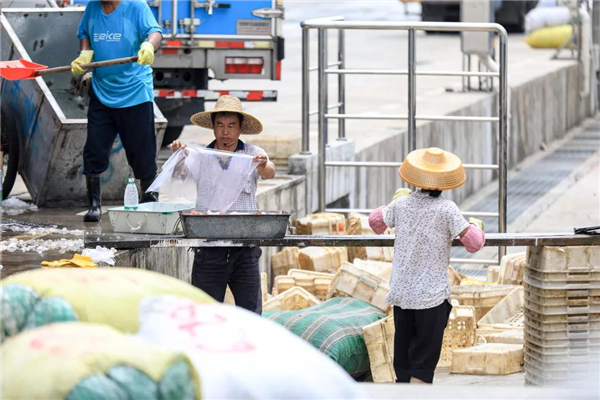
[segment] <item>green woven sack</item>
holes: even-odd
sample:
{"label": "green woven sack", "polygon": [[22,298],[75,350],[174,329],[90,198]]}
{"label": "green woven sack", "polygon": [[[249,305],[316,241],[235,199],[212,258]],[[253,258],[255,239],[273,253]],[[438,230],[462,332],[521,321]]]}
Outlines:
{"label": "green woven sack", "polygon": [[363,327],[384,318],[385,314],[376,307],[368,303],[351,298],[337,296],[319,305],[296,311],[281,311],[265,312],[263,316],[282,325],[311,344],[334,360],[352,376],[359,380],[367,376],[370,372],[370,365],[367,348],[364,340]]}

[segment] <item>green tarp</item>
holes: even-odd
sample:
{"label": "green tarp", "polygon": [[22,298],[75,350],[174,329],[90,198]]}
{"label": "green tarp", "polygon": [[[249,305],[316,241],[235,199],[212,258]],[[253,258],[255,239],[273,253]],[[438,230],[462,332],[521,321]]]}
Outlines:
{"label": "green tarp", "polygon": [[319,305],[296,311],[279,311],[265,312],[263,316],[282,325],[326,354],[339,364],[352,376],[357,379],[365,378],[370,372],[370,364],[367,350],[364,340],[363,327],[384,318],[385,314],[376,307],[368,303],[344,296],[330,299]]}

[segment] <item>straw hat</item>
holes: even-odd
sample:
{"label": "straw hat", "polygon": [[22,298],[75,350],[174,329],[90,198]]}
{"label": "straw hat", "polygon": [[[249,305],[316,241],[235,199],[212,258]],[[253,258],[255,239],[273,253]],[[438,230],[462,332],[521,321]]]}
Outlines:
{"label": "straw hat", "polygon": [[447,190],[459,187],[464,184],[466,177],[460,158],[453,154],[434,147],[425,149],[419,149],[409,153],[399,169],[399,174],[402,179],[409,184],[423,189],[436,190]]}
{"label": "straw hat", "polygon": [[237,97],[229,95],[224,95],[219,97],[213,110],[196,113],[189,119],[193,124],[208,129],[213,129],[211,114],[221,112],[232,112],[241,114],[244,116],[241,129],[241,134],[257,134],[261,133],[263,129],[262,124],[257,118],[250,114],[242,111],[242,106],[241,101]]}

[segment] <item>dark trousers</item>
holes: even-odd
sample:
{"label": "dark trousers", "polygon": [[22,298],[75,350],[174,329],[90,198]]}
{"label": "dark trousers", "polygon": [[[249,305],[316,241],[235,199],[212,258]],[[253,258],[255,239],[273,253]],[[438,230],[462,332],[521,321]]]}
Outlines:
{"label": "dark trousers", "polygon": [[235,305],[262,315],[262,300],[259,264],[259,259],[262,253],[261,249],[257,247],[249,247],[247,248],[202,248],[197,251],[194,260],[192,275],[192,284],[205,292],[218,301],[223,303],[228,284],[235,299]]}
{"label": "dark trousers", "polygon": [[101,103],[90,88],[89,94],[90,100],[88,111],[88,132],[83,154],[84,167],[83,173],[87,175],[101,174],[108,169],[111,152],[115,139],[119,134],[129,164],[134,172],[135,178],[142,180],[154,178],[157,170],[156,159],[157,148],[155,133],[153,102],[146,102],[132,107],[118,108],[110,108]]}
{"label": "dark trousers", "polygon": [[448,299],[438,306],[433,308],[420,310],[403,309],[394,305],[394,323],[395,327],[394,346],[394,367],[398,382],[409,383],[411,376],[428,383],[433,383],[434,372],[440,356],[444,333],[452,307]]}

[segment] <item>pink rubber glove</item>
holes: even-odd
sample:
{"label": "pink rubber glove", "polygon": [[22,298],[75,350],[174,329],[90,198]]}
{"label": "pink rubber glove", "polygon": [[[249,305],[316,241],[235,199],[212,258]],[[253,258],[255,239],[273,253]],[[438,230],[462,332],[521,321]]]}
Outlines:
{"label": "pink rubber glove", "polygon": [[483,231],[477,226],[471,223],[466,233],[460,238],[460,242],[464,245],[468,252],[474,253],[480,250],[483,246],[485,242],[485,235]]}
{"label": "pink rubber glove", "polygon": [[381,206],[372,212],[369,216],[369,224],[371,228],[376,234],[380,234],[384,233],[387,228],[388,228],[383,220],[383,216],[382,212],[385,206]]}

